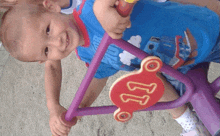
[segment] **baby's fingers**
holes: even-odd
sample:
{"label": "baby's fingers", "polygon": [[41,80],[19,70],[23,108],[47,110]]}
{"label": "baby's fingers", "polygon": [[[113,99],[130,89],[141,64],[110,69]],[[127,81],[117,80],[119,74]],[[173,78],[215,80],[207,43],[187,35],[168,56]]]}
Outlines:
{"label": "baby's fingers", "polygon": [[121,39],[123,35],[122,33],[108,32],[108,35],[113,39]]}
{"label": "baby's fingers", "polygon": [[55,130],[53,129],[55,128],[51,128],[51,130],[52,136],[59,136],[59,134],[57,134]]}
{"label": "baby's fingers", "polygon": [[56,124],[54,128],[54,131],[60,136],[67,136],[70,130],[70,128],[66,128],[60,124]]}
{"label": "baby's fingers", "polygon": [[56,123],[58,124],[55,124],[55,126],[60,132],[64,134],[68,134],[70,130],[70,127],[64,126],[64,125],[60,123]]}
{"label": "baby's fingers", "polygon": [[[118,35],[116,36],[118,36],[119,33],[121,35],[126,29],[131,27],[131,24],[130,20],[124,23],[118,24],[116,28],[111,31],[112,32],[113,32]],[[122,37],[116,37],[118,38],[114,38],[117,39],[121,38]]]}
{"label": "baby's fingers", "polygon": [[122,29],[130,28],[131,27],[131,23],[130,20],[124,23],[121,23],[117,25],[117,28]]}
{"label": "baby's fingers", "polygon": [[68,136],[68,133],[62,133],[55,125],[51,127],[52,136]]}
{"label": "baby's fingers", "polygon": [[130,24],[131,23],[130,18],[130,16],[126,16],[128,17],[121,17],[119,22],[117,23],[122,24]]}
{"label": "baby's fingers", "polygon": [[192,60],[189,60],[183,64],[183,66],[193,64],[195,61],[195,59],[190,59]]}
{"label": "baby's fingers", "polygon": [[193,52],[196,48],[197,50],[197,43],[194,37],[188,28],[187,29],[185,32],[185,37],[183,41],[185,44],[190,44],[191,48],[191,49]]}
{"label": "baby's fingers", "polygon": [[114,29],[114,31],[113,32],[118,34],[122,33],[127,29],[125,27],[121,27],[121,28]]}
{"label": "baby's fingers", "polygon": [[130,19],[127,25],[127,28],[131,28],[131,22]]}
{"label": "baby's fingers", "polygon": [[194,50],[194,52],[193,50],[189,56],[189,58],[194,58],[198,55],[198,51],[196,50]]}

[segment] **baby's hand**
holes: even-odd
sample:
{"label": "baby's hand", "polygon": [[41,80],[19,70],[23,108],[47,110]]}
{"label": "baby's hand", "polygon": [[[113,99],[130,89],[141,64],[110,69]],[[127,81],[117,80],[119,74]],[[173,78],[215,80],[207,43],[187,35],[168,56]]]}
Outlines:
{"label": "baby's hand", "polygon": [[93,7],[94,12],[98,20],[102,26],[105,31],[107,32],[110,37],[114,39],[118,39],[122,38],[123,34],[123,33],[126,29],[131,27],[130,16],[126,17],[124,17],[120,16],[115,7],[118,3],[118,1],[116,0],[96,0]]}
{"label": "baby's hand", "polygon": [[58,105],[51,111],[50,112],[50,118],[49,123],[51,131],[53,136],[68,136],[68,132],[69,133],[72,126],[76,124],[77,120],[78,119],[74,118],[75,120],[70,122],[73,122],[71,123],[66,123],[62,121],[61,117],[63,113],[67,111],[65,108],[60,105]]}
{"label": "baby's hand", "polygon": [[194,37],[188,28],[187,27],[186,33],[185,33],[187,37],[185,37],[183,41],[185,44],[189,44],[191,47],[191,51],[190,55],[188,59],[183,65],[189,65],[194,63],[195,62],[195,58],[198,54],[197,47],[197,43]]}

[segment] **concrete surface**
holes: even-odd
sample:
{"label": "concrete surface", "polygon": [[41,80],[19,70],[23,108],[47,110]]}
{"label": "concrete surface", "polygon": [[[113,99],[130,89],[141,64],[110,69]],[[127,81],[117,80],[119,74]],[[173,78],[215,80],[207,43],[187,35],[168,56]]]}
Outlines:
{"label": "concrete surface", "polygon": [[[0,136],[51,136],[49,125],[49,113],[46,106],[46,100],[44,90],[44,65],[36,63],[28,63],[20,62],[14,59],[5,51],[3,47],[0,47]],[[183,129],[174,121],[166,111],[154,111],[152,112],[142,112],[134,113],[134,116],[132,120],[126,123],[119,123],[113,119],[113,114],[105,115],[87,116],[82,118],[71,130],[70,136],[179,136]],[[84,64],[76,58],[74,53],[62,61],[63,69],[63,79],[61,91],[61,103],[64,107],[68,108],[76,92],[85,73],[86,69]],[[120,72],[109,79],[107,85],[92,106],[111,105],[112,104],[108,96],[108,92],[111,85],[115,80],[126,72]],[[211,66],[208,77],[211,82],[217,77],[220,76],[220,70],[219,72],[220,65],[212,63]]]}
{"label": "concrete surface", "polygon": [[[1,47],[0,52],[0,125],[0,136],[51,136],[48,120],[49,120],[48,111],[46,105],[44,89],[44,65],[36,63],[28,63],[20,62],[14,59]],[[143,112],[135,113],[133,119],[127,123],[119,123],[113,119],[111,114],[107,115],[89,116],[85,117],[74,126],[71,131],[70,136],[178,136],[182,131],[181,127],[174,121],[166,111],[154,111],[152,112]],[[83,63],[76,58],[74,53],[62,61],[63,67],[63,78],[61,98],[61,103],[64,107],[68,108],[82,79],[86,69]],[[108,90],[112,82],[118,77],[126,72],[120,72],[115,76],[110,78],[107,85],[93,105],[93,106],[112,105],[108,97]],[[220,76],[220,70],[219,72],[220,65],[212,63],[209,75],[210,81],[213,81],[216,77]]]}

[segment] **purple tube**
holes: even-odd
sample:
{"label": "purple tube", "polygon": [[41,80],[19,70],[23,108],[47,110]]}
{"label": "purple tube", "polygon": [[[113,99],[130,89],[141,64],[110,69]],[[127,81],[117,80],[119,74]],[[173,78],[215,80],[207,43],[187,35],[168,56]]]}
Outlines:
{"label": "purple tube", "polygon": [[[138,58],[143,59],[148,56],[145,52],[134,46],[122,40],[116,40],[112,39],[107,35],[109,34],[105,34],[102,41],[101,42],[86,74],[85,77],[80,86],[65,116],[66,121],[70,121],[73,117],[81,115],[80,111],[77,110],[90,83],[95,74],[96,71],[106,51],[108,46],[105,45],[109,45],[112,43],[116,44],[118,46],[123,49],[128,51],[132,54],[137,56]],[[170,102],[162,103],[158,103],[150,108],[149,110],[169,109],[172,108],[181,106],[187,102],[192,94],[194,89],[194,87],[191,80],[186,76],[179,72],[173,69],[169,66],[164,64],[161,70],[163,72],[173,77],[182,82],[187,86],[186,89],[188,90],[182,97],[177,100]],[[110,108],[110,112],[112,107],[105,107],[106,109]],[[98,113],[101,114],[103,113]],[[94,114],[89,114],[92,115]]]}
{"label": "purple tube", "polygon": [[[204,72],[202,68],[198,68],[188,72],[187,75],[190,75],[190,77],[193,81],[196,87],[195,93],[193,95],[190,100],[191,104],[193,105],[194,109],[199,117],[203,123],[212,135],[213,135],[219,131],[220,129],[220,104],[216,101],[214,97],[215,93],[214,89],[213,91],[211,85],[207,82],[206,78],[207,76],[205,72]],[[219,78],[218,80],[215,81],[219,81]]]}
{"label": "purple tube", "polygon": [[218,77],[215,81],[211,83],[211,86],[215,94],[217,94],[220,89],[220,77]]}

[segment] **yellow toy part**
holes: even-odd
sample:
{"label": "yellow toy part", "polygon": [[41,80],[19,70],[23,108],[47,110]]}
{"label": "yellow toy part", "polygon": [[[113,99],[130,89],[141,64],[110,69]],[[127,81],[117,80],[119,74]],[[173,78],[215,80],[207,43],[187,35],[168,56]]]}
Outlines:
{"label": "yellow toy part", "polygon": [[139,0],[124,0],[125,2],[130,3],[134,3],[138,1]]}

